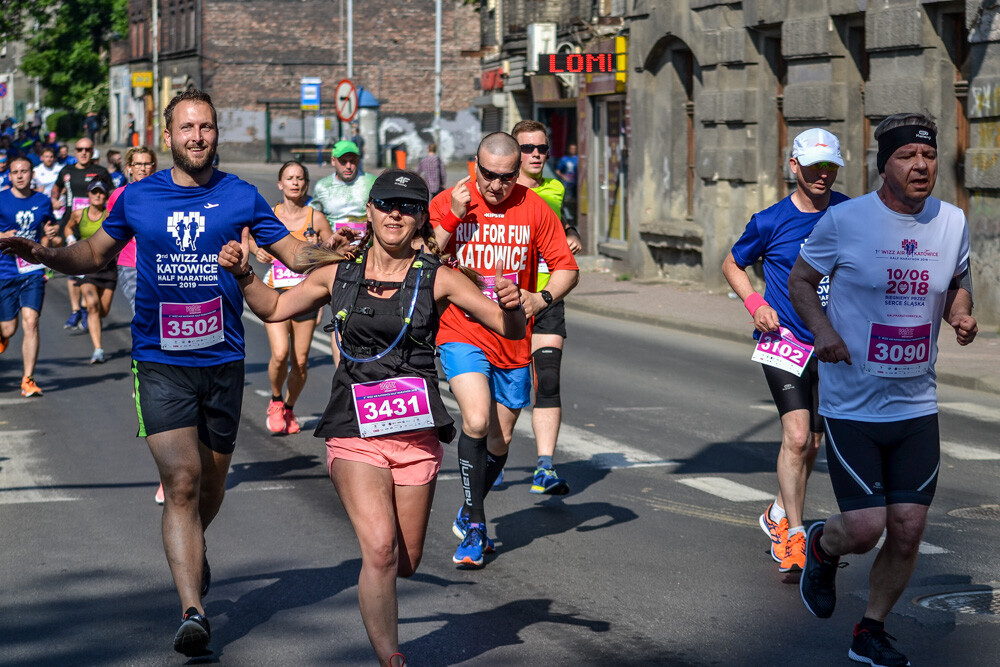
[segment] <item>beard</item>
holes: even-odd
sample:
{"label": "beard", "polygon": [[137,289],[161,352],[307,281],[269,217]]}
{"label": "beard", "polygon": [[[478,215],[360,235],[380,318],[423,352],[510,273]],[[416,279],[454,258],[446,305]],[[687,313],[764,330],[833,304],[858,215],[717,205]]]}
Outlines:
{"label": "beard", "polygon": [[212,169],[214,160],[217,151],[218,141],[217,139],[209,148],[203,158],[197,161],[190,159],[184,151],[184,146],[179,146],[171,145],[171,151],[174,165],[182,171],[192,176],[198,175]]}

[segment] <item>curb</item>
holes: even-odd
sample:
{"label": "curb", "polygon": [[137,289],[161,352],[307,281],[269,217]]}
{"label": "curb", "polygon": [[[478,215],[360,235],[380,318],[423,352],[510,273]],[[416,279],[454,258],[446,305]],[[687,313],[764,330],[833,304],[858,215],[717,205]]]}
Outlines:
{"label": "curb", "polygon": [[[710,337],[731,342],[747,343],[748,335],[687,321],[683,322],[620,308],[616,308],[590,303],[583,299],[570,297],[564,301],[568,309],[590,313],[606,317],[655,326],[668,329]],[[937,371],[936,378],[938,383],[950,386],[993,394],[1000,395],[1000,379],[991,375],[971,376],[945,371]]]}

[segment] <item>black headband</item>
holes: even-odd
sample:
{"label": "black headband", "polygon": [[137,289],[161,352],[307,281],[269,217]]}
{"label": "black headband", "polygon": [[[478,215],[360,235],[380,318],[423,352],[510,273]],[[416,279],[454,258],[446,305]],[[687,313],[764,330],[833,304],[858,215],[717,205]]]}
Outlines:
{"label": "black headband", "polygon": [[904,125],[884,132],[878,139],[877,167],[878,173],[883,173],[885,165],[894,152],[901,147],[911,143],[921,143],[936,148],[936,135],[934,131],[926,127],[915,125]]}

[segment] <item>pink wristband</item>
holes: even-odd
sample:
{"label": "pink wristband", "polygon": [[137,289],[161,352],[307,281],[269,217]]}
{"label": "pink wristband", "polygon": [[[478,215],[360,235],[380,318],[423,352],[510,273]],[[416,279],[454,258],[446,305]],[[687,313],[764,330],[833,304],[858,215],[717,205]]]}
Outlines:
{"label": "pink wristband", "polygon": [[744,301],[744,305],[752,317],[761,306],[769,305],[765,299],[758,293],[754,292],[747,297]]}
{"label": "pink wristband", "polygon": [[461,221],[461,218],[457,217],[451,209],[449,208],[446,215],[441,221],[440,226],[446,231],[453,235]]}

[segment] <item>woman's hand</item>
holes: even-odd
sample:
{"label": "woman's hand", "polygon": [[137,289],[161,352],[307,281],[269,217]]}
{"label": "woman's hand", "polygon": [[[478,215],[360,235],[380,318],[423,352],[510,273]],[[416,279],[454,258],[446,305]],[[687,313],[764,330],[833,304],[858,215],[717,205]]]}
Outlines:
{"label": "woman's hand", "polygon": [[233,240],[228,242],[220,251],[218,258],[218,263],[226,270],[235,275],[246,273],[250,254],[249,249],[249,227],[243,227],[241,239],[239,242]]}

